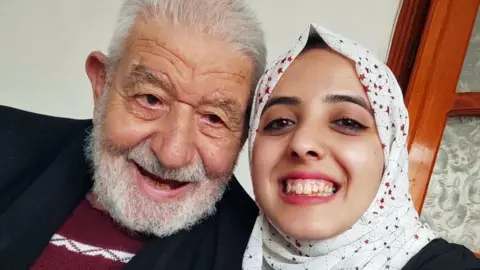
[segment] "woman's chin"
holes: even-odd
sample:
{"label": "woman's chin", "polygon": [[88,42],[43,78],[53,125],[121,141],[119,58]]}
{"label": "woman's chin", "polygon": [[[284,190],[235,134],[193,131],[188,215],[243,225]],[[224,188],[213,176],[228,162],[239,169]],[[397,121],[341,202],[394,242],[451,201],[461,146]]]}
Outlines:
{"label": "woman's chin", "polygon": [[300,222],[295,222],[281,221],[273,225],[285,235],[297,240],[303,240],[314,241],[325,240],[336,236],[340,234],[344,231],[340,225],[340,224],[317,222],[304,223]]}

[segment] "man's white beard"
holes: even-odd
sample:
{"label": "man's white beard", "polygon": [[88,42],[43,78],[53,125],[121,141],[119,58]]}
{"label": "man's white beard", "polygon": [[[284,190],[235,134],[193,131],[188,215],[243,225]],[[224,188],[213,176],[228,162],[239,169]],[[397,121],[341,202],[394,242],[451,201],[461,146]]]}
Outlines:
{"label": "man's white beard", "polygon": [[[149,146],[150,140],[142,142],[131,149],[119,149],[110,142],[106,142],[106,137],[102,133],[102,125],[104,118],[105,100],[101,100],[100,105],[95,114],[94,127],[88,139],[86,152],[94,167],[94,180],[93,191],[99,204],[120,224],[130,230],[162,237],[170,235],[182,229],[188,229],[215,212],[215,204],[221,199],[229,179],[232,174],[235,164],[231,165],[231,170],[220,175],[209,175],[206,170],[199,156],[189,166],[179,169],[169,169],[162,166]],[[167,202],[157,202],[139,191],[135,181],[135,166],[126,159],[133,160],[145,169],[161,178],[174,180],[189,181],[193,187],[181,198]],[[102,99],[106,98],[105,94]]]}

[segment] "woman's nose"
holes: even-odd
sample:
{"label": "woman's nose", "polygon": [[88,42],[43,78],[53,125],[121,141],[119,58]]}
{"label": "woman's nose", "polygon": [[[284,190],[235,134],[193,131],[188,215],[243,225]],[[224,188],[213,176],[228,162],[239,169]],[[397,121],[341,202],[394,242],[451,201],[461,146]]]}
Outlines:
{"label": "woman's nose", "polygon": [[308,160],[316,160],[323,159],[326,153],[326,148],[322,141],[317,132],[314,132],[303,129],[298,129],[292,138],[290,142],[290,149],[289,153],[290,157],[295,159]]}

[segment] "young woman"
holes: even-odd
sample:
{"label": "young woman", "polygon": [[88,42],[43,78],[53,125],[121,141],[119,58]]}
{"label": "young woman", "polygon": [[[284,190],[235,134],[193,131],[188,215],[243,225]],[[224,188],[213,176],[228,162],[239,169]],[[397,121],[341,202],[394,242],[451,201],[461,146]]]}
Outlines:
{"label": "young woman", "polygon": [[262,213],[257,220],[244,256],[243,269],[311,269],[480,269],[480,263],[467,248],[441,240],[427,225],[421,223],[409,195],[407,140],[408,115],[399,86],[390,70],[366,49],[347,39],[316,25],[311,25],[302,35],[295,46],[266,72],[257,88],[250,124],[250,155],[255,196]]}

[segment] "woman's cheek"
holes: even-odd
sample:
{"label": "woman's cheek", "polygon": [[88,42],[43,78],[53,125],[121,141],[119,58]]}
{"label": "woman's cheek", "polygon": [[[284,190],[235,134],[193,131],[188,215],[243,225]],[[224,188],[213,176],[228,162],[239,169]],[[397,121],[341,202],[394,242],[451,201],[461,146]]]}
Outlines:
{"label": "woman's cheek", "polygon": [[344,167],[348,170],[350,175],[354,175],[363,171],[364,173],[373,172],[372,169],[378,167],[382,167],[382,161],[383,157],[379,158],[382,154],[376,149],[375,145],[362,143],[354,143],[348,144],[342,143],[341,146],[340,155],[339,155]]}
{"label": "woman's cheek", "polygon": [[272,140],[258,136],[255,142],[253,149],[253,169],[254,177],[253,181],[256,182],[262,181],[260,182],[268,181],[271,176],[275,174],[275,168],[277,163],[280,158],[279,148],[278,144]]}

